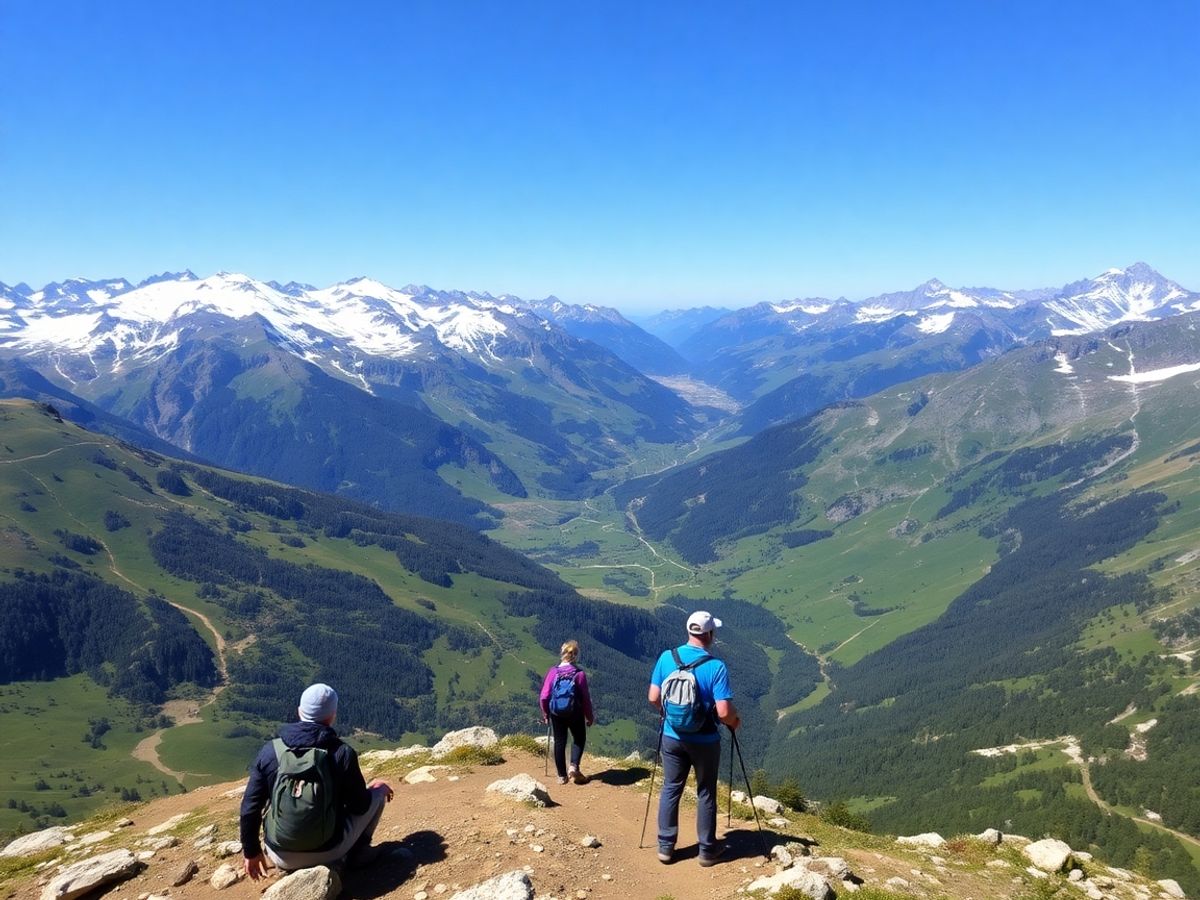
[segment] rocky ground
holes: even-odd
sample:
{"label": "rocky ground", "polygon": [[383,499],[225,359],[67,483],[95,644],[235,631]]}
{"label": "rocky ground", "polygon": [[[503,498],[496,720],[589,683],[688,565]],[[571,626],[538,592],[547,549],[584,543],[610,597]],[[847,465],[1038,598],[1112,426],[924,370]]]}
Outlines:
{"label": "rocky ground", "polygon": [[[767,891],[786,883],[801,891],[790,896],[897,898],[1105,898],[1141,900],[1183,896],[1170,884],[1157,883],[1105,866],[1066,847],[1042,847],[1048,854],[1035,861],[1024,838],[943,840],[935,835],[901,841],[831,827],[808,815],[760,812],[763,832],[759,833],[749,807],[736,803],[731,821],[723,811],[718,824],[730,848],[727,860],[709,869],[697,865],[691,807],[683,809],[678,859],[668,866],[656,861],[652,808],[644,848],[639,848],[650,764],[584,758],[594,779],[588,785],[562,784],[544,774],[544,759],[526,739],[483,751],[471,747],[438,760],[427,750],[365,757],[364,771],[387,778],[397,791],[375,835],[383,853],[370,868],[341,873],[343,898],[405,898],[411,900],[509,898],[695,900],[743,897],[752,889]],[[199,789],[75,826],[62,844],[22,856],[0,855],[0,897],[45,899],[73,897],[62,873],[64,864],[101,857],[123,872],[117,880],[89,895],[124,900],[257,897],[281,881],[278,875],[255,884],[241,877],[240,845],[236,845],[240,783]],[[544,806],[487,788],[507,780],[511,794],[532,788]],[[325,897],[326,887],[303,885],[292,897]],[[508,887],[489,886],[470,894],[470,889],[510,872]],[[778,846],[774,860],[764,859],[763,851]]]}

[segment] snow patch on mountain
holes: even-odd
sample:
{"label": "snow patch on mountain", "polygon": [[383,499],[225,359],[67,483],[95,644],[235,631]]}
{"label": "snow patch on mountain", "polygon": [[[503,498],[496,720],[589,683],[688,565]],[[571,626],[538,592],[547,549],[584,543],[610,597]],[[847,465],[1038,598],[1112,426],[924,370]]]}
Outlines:
{"label": "snow patch on mountain", "polygon": [[951,325],[957,313],[952,312],[943,314],[926,316],[917,325],[918,330],[926,334],[937,334],[944,333]]}
{"label": "snow patch on mountain", "polygon": [[1180,365],[1142,372],[1135,372],[1128,374],[1107,376],[1108,380],[1127,383],[1137,384],[1159,382],[1184,374],[1200,371],[1200,363]]}

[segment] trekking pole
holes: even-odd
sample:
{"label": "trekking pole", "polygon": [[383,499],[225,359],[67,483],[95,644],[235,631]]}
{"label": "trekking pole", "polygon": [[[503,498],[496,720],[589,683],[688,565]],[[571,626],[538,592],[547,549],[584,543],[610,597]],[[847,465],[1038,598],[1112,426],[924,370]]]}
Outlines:
{"label": "trekking pole", "polygon": [[641,834],[639,841],[639,849],[642,849],[644,844],[644,836],[648,819],[652,794],[654,777],[660,757],[663,737],[663,732],[665,725],[665,713],[660,720],[660,729],[658,739],[658,743],[654,760],[647,797],[647,801]]}
{"label": "trekking pole", "polygon": [[770,856],[759,820],[757,807],[754,803],[754,794],[746,770],[738,739],[735,730],[728,726],[730,731],[734,748],[736,752],[746,785],[755,819],[764,858],[769,860]]}
{"label": "trekking pole", "polygon": [[546,745],[545,762],[544,769],[546,777],[548,777],[550,752],[551,730],[551,724],[547,721]]}
{"label": "trekking pole", "polygon": [[734,756],[734,748],[731,740],[729,756],[730,766],[730,771],[728,783],[727,814],[727,830],[731,828],[732,810],[732,795],[734,776],[734,770],[733,766]]}

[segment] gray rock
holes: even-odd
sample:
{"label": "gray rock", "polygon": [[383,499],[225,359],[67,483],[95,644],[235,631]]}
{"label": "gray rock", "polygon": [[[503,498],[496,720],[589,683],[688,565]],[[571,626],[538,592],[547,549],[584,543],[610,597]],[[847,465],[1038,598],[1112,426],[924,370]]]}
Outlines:
{"label": "gray rock", "polygon": [[587,833],[580,841],[580,845],[585,848],[592,849],[600,847],[601,843],[596,836]]}
{"label": "gray rock", "polygon": [[808,870],[829,880],[842,881],[853,879],[853,874],[845,859],[837,857],[817,857],[802,860],[800,864]]}
{"label": "gray rock", "polygon": [[64,868],[43,890],[40,900],[71,900],[104,885],[132,876],[143,866],[128,849],[121,849],[77,862]]}
{"label": "gray rock", "polygon": [[152,827],[147,830],[147,835],[158,835],[174,828],[188,818],[189,813],[182,813],[172,817],[158,825]]}
{"label": "gray rock", "polygon": [[1161,879],[1156,882],[1165,894],[1177,900],[1185,900],[1185,894],[1180,885],[1174,879]]}
{"label": "gray rock", "polygon": [[493,793],[498,793],[506,797],[522,802],[527,802],[539,807],[545,807],[550,801],[550,797],[545,786],[528,774],[522,773],[511,778],[498,780],[488,785],[485,791]]}
{"label": "gray rock", "polygon": [[1082,870],[1078,868],[1072,868],[1068,875],[1068,881],[1073,882],[1080,882],[1084,880],[1084,874]]}
{"label": "gray rock", "polygon": [[498,737],[492,729],[478,726],[468,728],[448,733],[432,748],[432,757],[437,758],[445,755],[455,749],[468,746],[484,748],[494,746],[498,741]]}
{"label": "gray rock", "polygon": [[437,781],[437,773],[450,771],[450,767],[437,765],[429,765],[416,768],[406,774],[402,780],[408,784],[433,783]]}
{"label": "gray rock", "polygon": [[143,846],[151,850],[156,851],[176,847],[180,842],[176,836],[163,836],[154,838],[146,838],[139,841],[138,846]]}
{"label": "gray rock", "polygon": [[1032,843],[1022,848],[1022,852],[1029,861],[1040,870],[1044,872],[1057,873],[1067,868],[1072,856],[1071,847],[1064,842],[1056,839],[1044,839]]}
{"label": "gray rock", "polygon": [[759,795],[755,795],[753,799],[753,806],[762,811],[772,815],[781,815],[785,810],[784,805],[779,801],[775,799]]}
{"label": "gray rock", "polygon": [[642,757],[641,753],[637,750],[633,750],[625,758],[624,756],[624,761],[630,762],[634,762],[641,761]]}
{"label": "gray rock", "polygon": [[8,844],[0,852],[0,857],[21,857],[39,854],[48,850],[55,849],[74,839],[73,830],[59,825],[19,837]]}
{"label": "gray rock", "polygon": [[225,858],[242,853],[242,845],[240,841],[231,840],[218,843],[214,846],[213,851],[217,858]]}
{"label": "gray rock", "polygon": [[317,866],[292,872],[269,887],[263,895],[263,900],[332,900],[340,894],[342,886],[337,873],[325,866]]}
{"label": "gray rock", "polygon": [[936,848],[943,846],[946,842],[942,836],[936,833],[923,833],[918,835],[908,836],[901,836],[896,838],[896,843],[903,845],[914,846],[922,846]]}
{"label": "gray rock", "polygon": [[977,839],[987,844],[995,846],[1002,842],[1003,836],[1001,832],[993,828],[989,828],[976,836]]}
{"label": "gray rock", "polygon": [[240,880],[242,874],[240,870],[235,868],[226,862],[218,868],[209,879],[210,886],[217,890],[221,890],[234,884]]}
{"label": "gray rock", "polygon": [[782,888],[787,887],[797,890],[813,900],[831,900],[835,895],[827,882],[820,875],[803,868],[791,868],[770,876],[762,876],[751,882],[745,889],[749,892],[763,890],[770,894],[778,893]]}
{"label": "gray rock", "polygon": [[455,893],[449,900],[531,900],[534,896],[534,889],[529,877],[524,871],[516,870],[491,879],[469,889]]}
{"label": "gray rock", "polygon": [[171,887],[179,887],[189,882],[199,871],[199,865],[193,860],[189,860],[177,870],[175,875],[171,882]]}

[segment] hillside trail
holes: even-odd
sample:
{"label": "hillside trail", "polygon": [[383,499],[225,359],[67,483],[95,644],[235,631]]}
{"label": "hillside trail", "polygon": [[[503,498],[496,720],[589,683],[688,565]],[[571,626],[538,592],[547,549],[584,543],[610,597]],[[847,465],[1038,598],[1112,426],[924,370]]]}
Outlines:
{"label": "hillside trail", "polygon": [[[536,896],[596,900],[733,900],[751,880],[776,870],[762,858],[761,849],[806,834],[820,841],[816,854],[843,857],[857,876],[876,886],[895,876],[927,883],[918,896],[1016,898],[1026,886],[1013,868],[990,869],[951,858],[935,864],[929,852],[900,847],[887,838],[867,836],[826,825],[809,816],[794,814],[787,826],[772,830],[765,821],[761,842],[754,821],[718,815],[718,834],[731,848],[725,860],[709,869],[697,865],[693,805],[682,805],[677,860],[666,866],[656,860],[657,777],[644,849],[638,847],[647,797],[648,761],[630,768],[585,755],[583,763],[594,779],[586,785],[560,785],[544,775],[544,757],[508,749],[502,765],[435,770],[435,783],[405,784],[400,778],[411,766],[384,776],[395,790],[395,799],[385,807],[374,841],[385,853],[371,868],[345,872],[342,898],[410,898],[423,889],[431,898],[446,897],[503,873],[523,869],[529,873]],[[241,869],[239,853],[223,860],[193,846],[198,828],[216,823],[215,842],[237,839],[242,783],[209,786],[153,801],[130,814],[134,826],[119,830],[92,848],[95,853],[119,847],[135,849],[148,830],[180,814],[193,814],[173,829],[181,844],[156,852],[145,870],[110,893],[125,900],[149,893],[162,894],[187,860],[197,860],[201,872],[186,885],[168,889],[172,900],[213,897],[208,880],[223,861]],[[485,791],[487,784],[525,772],[547,786],[552,804],[536,809]],[[256,883],[243,879],[220,893],[231,900],[255,900],[279,875],[272,869],[270,879]],[[37,897],[33,885],[18,886],[16,897]],[[585,835],[594,835],[600,846],[586,849],[580,842]],[[368,779],[374,774],[368,759],[362,766]]]}

